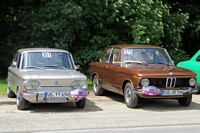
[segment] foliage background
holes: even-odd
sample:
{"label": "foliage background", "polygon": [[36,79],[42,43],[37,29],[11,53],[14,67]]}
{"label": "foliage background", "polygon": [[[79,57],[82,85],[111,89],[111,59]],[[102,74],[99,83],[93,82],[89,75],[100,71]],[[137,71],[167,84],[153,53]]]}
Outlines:
{"label": "foliage background", "polygon": [[1,63],[0,68],[0,77],[7,77],[7,68],[10,64],[13,55],[17,49],[29,47],[42,47],[59,48],[67,50],[72,53],[76,64],[82,65],[80,71],[86,74],[88,73],[88,66],[90,62],[97,61],[102,51],[106,46],[116,44],[136,44],[157,45],[167,48],[167,49],[175,63],[189,58],[200,49],[200,40],[199,36],[200,32],[200,2],[197,0],[117,0],[16,0],[1,0],[0,3],[0,29],[0,59]]}

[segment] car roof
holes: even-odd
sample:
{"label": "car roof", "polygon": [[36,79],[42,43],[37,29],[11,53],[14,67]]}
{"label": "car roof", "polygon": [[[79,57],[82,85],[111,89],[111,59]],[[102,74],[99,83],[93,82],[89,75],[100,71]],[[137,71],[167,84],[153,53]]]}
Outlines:
{"label": "car roof", "polygon": [[120,44],[118,45],[112,45],[108,47],[115,47],[124,49],[125,48],[163,48],[159,46],[148,45],[144,45],[130,44],[123,44],[125,45]]}
{"label": "car roof", "polygon": [[16,51],[18,52],[22,52],[20,53],[29,52],[42,52],[46,51],[51,52],[65,52],[70,53],[67,51],[62,49],[50,48],[23,48]]}

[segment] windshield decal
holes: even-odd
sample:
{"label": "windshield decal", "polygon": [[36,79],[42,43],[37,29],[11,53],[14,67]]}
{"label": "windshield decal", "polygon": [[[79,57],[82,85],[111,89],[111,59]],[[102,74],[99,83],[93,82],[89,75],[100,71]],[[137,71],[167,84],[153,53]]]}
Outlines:
{"label": "windshield decal", "polygon": [[42,52],[42,57],[45,58],[51,58],[52,56],[51,57],[51,52]]}
{"label": "windshield decal", "polygon": [[124,54],[133,54],[133,50],[131,49],[125,49],[124,52]]}

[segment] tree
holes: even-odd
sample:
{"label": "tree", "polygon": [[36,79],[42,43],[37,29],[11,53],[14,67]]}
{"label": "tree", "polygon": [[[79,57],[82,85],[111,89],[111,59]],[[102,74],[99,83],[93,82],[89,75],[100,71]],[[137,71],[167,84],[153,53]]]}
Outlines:
{"label": "tree", "polygon": [[[46,0],[20,0],[16,7],[15,5],[15,1],[13,0],[14,4],[9,4],[12,9],[1,16],[10,16],[11,23],[9,33],[5,36],[4,41],[5,45],[1,46],[4,51],[3,62],[11,60],[11,56],[17,49],[27,47],[48,47],[65,49],[72,53],[76,64],[79,64],[83,67],[79,70],[87,74],[88,70],[88,66],[90,62],[98,60],[99,56],[106,46],[114,44],[142,44],[162,46],[167,48],[175,60],[176,61],[181,59],[185,53],[180,49],[181,45],[181,34],[187,21],[188,13],[176,12],[170,12],[171,7],[162,3],[161,1],[157,0],[77,0],[62,0],[58,1],[54,0],[50,1]],[[1,69],[7,68],[8,64],[4,64]],[[10,23],[7,19],[5,22]],[[2,7],[6,8],[8,7],[2,6]]]}

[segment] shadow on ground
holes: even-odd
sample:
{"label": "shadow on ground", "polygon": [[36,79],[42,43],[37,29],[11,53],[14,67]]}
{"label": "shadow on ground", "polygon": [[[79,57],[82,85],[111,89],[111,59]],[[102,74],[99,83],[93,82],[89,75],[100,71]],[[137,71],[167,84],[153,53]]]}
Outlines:
{"label": "shadow on ground", "polygon": [[[135,108],[129,108],[132,109],[140,109],[150,111],[156,111],[160,112],[164,111],[173,111],[190,110],[200,110],[200,103],[196,101],[192,100],[190,106],[183,106],[179,105],[179,104],[178,100],[174,99],[146,99],[140,98],[138,104],[139,105]],[[125,98],[121,95],[116,94],[108,91],[107,90],[104,96],[109,98],[116,102],[121,102],[121,103],[125,104],[124,99]],[[200,97],[199,95],[195,94],[193,94],[193,97]]]}

